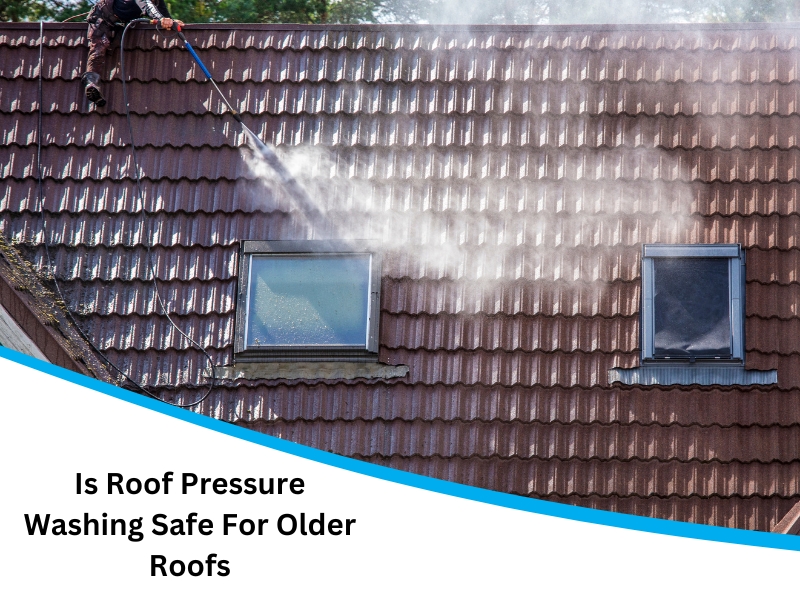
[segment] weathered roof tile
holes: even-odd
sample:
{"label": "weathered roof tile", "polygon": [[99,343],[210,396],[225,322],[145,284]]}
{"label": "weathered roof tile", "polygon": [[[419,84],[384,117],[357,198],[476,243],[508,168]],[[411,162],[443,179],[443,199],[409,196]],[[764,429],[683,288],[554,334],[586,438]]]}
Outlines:
{"label": "weathered roof tile", "polygon": [[[207,358],[174,330],[158,307],[152,276],[171,317],[221,365],[232,363],[239,243],[243,239],[325,239],[338,230],[348,237],[373,239],[383,251],[380,359],[411,367],[408,377],[387,381],[220,380],[198,411],[286,438],[387,465],[485,487],[604,509],[767,530],[800,498],[798,447],[800,360],[798,297],[800,192],[798,27],[757,25],[552,27],[300,26],[191,26],[186,33],[236,109],[263,139],[272,143],[326,213],[326,222],[310,222],[244,148],[245,139],[178,40],[139,29],[126,40],[130,103],[145,195],[137,198],[116,49],[110,54],[103,88],[110,103],[102,111],[88,107],[78,81],[85,59],[85,24],[46,24],[43,56],[42,204],[37,183],[39,25],[0,23],[0,229],[42,274],[52,267],[77,321],[114,363],[155,392],[181,404],[196,401],[209,385]],[[777,386],[609,386],[608,369],[638,366],[641,244],[654,243],[741,243],[746,251],[746,368],[778,370]]]}

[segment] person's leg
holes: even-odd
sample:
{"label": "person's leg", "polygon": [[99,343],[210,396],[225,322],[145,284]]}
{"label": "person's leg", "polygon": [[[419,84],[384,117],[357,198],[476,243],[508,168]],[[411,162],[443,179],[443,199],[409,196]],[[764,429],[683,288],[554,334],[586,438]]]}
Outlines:
{"label": "person's leg", "polygon": [[99,85],[101,75],[104,71],[106,54],[111,43],[115,18],[112,9],[112,2],[108,0],[98,0],[87,17],[88,27],[87,37],[89,45],[89,51],[86,71],[81,78],[87,98],[99,107],[105,106],[106,102],[101,92]]}

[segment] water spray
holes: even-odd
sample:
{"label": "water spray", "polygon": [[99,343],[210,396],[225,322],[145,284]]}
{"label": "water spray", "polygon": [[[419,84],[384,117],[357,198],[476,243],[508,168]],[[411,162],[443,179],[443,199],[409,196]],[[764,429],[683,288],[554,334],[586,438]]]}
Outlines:
{"label": "water spray", "polygon": [[[232,115],[242,127],[250,144],[270,166],[278,176],[280,182],[289,193],[309,220],[320,212],[304,189],[283,164],[273,150],[259,139],[251,129],[246,126],[240,115],[229,102],[181,30],[181,26],[176,23],[175,28],[178,35],[195,61],[208,79]],[[191,345],[199,349],[208,361],[210,372],[210,380],[206,392],[197,400],[191,403],[178,405],[184,408],[197,406],[207,398],[216,384],[216,364],[206,349],[179,327],[171,317],[159,290],[156,274],[151,258],[152,244],[147,242],[147,263],[150,270],[156,297],[159,306],[172,327]],[[142,199],[141,176],[134,140],[125,76],[125,56],[124,49],[125,37],[129,29],[137,23],[157,24],[159,20],[153,20],[146,18],[138,18],[127,23],[122,34],[120,64],[124,101],[130,137],[138,196]],[[151,392],[129,377],[101,353],[100,354],[113,368],[118,371],[140,391],[158,400],[167,402]],[[40,79],[41,77],[41,57],[40,59]],[[90,342],[88,336],[83,336]],[[92,344],[96,351],[100,351]]]}
{"label": "water spray", "polygon": [[[233,117],[241,126],[251,146],[257,150],[267,164],[271,167],[278,177],[280,182],[298,204],[309,220],[314,215],[319,215],[320,211],[305,190],[285,166],[274,151],[257,137],[255,133],[245,124],[238,111],[234,109],[217,84],[209,71],[183,33],[181,24],[175,23],[175,27],[177,34],[194,60],[207,78]],[[129,25],[138,22],[145,22],[156,25],[159,21],[143,18],[131,21]]]}

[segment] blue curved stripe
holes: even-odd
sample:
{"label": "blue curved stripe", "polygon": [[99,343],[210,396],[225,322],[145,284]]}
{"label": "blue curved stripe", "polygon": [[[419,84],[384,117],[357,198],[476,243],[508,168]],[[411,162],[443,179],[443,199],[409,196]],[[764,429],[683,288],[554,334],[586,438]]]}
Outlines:
{"label": "blue curved stripe", "polygon": [[751,546],[800,551],[800,536],[753,531],[643,517],[574,506],[483,489],[397,470],[334,454],[270,436],[155,400],[0,346],[0,357],[33,369],[177,419],[282,452],[349,471],[400,484],[442,494],[512,509],[582,522],[672,536]]}

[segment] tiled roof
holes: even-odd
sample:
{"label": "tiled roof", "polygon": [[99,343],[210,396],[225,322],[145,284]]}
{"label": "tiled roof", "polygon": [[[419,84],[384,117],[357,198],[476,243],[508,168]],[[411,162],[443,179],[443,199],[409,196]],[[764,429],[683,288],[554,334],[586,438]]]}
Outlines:
{"label": "tiled roof", "polygon": [[[10,245],[0,233],[0,310],[2,318],[10,320],[11,329],[6,332],[12,336],[9,347],[38,358],[42,357],[55,364],[106,381],[114,381],[102,360],[98,357],[69,317],[59,306],[59,298],[42,283],[42,272],[37,273],[16,247]],[[27,339],[21,342],[15,329],[20,329]]]}
{"label": "tiled roof", "polygon": [[[145,191],[143,204],[136,196],[116,50],[109,59],[106,109],[89,110],[78,83],[86,55],[84,25],[45,26],[42,169],[46,227],[37,211],[38,24],[0,24],[0,229],[38,270],[47,269],[46,242],[69,305],[96,346],[129,375],[168,398],[189,403],[204,393],[206,358],[179,335],[158,309],[148,267],[151,263],[172,318],[221,365],[232,363],[238,250],[241,239],[326,239],[339,232],[356,239],[378,239],[384,250],[379,358],[411,367],[408,377],[395,380],[314,381],[248,380],[221,382],[197,410],[284,438],[398,468],[484,487],[610,510],[753,529],[770,529],[800,498],[800,317],[800,233],[800,28],[771,26],[479,27],[376,26],[372,27],[191,26],[186,33],[248,125],[274,145],[326,212],[327,221],[308,223],[276,182],[260,178],[240,132],[178,41],[149,30],[130,33],[129,92]],[[608,369],[638,367],[641,244],[654,243],[740,243],[746,250],[746,368],[778,371],[778,385],[762,387],[710,386],[643,387],[609,384]]]}

